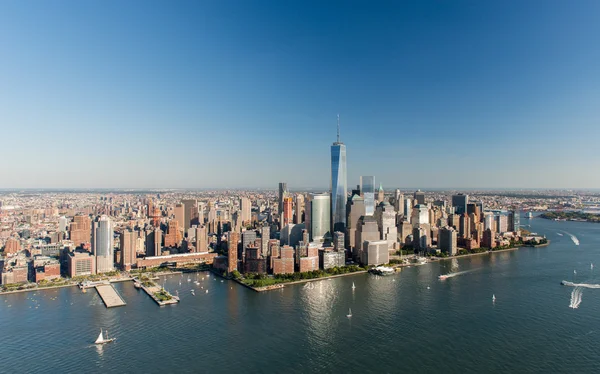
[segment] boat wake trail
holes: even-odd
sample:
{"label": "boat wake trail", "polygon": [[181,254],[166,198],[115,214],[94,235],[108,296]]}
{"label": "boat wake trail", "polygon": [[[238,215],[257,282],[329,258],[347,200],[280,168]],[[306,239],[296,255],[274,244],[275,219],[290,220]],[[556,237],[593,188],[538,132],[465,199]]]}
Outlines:
{"label": "boat wake trail", "polygon": [[574,244],[578,246],[580,243],[577,237],[574,235],[565,231],[563,232],[568,235],[569,235]]}
{"label": "boat wake trail", "polygon": [[600,284],[595,284],[579,283],[575,283],[567,281],[562,281],[561,283],[562,285],[582,288],[599,289],[600,289]]}
{"label": "boat wake trail", "polygon": [[459,272],[455,272],[443,275],[438,276],[439,280],[443,280],[461,275],[463,275],[474,271],[479,269],[472,269],[471,270],[461,271]]}
{"label": "boat wake trail", "polygon": [[571,297],[570,303],[569,307],[573,309],[577,309],[580,305],[582,301],[582,288],[580,287],[575,287],[572,292]]}

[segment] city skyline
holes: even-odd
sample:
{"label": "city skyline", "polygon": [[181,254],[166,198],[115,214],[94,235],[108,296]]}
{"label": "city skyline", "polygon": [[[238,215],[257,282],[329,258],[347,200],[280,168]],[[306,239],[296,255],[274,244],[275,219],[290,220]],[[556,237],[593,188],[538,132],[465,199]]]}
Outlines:
{"label": "city skyline", "polygon": [[[0,92],[3,150],[9,161],[0,166],[1,188],[268,188],[282,180],[298,188],[327,188],[330,173],[327,148],[335,138],[335,114],[341,113],[344,144],[351,150],[347,160],[349,190],[358,183],[360,175],[373,175],[386,187],[415,186],[422,189],[515,188],[600,188],[600,176],[591,172],[599,159],[593,152],[600,128],[597,124],[600,75],[595,66],[600,53],[594,46],[600,27],[593,17],[600,9],[598,2],[582,1],[575,6],[558,1],[539,3],[457,1],[447,5],[432,1],[375,5],[358,10],[344,3],[263,4],[236,2],[239,11],[231,12],[230,4],[156,3],[149,7],[107,1],[101,5],[66,2],[64,7],[39,2],[32,8],[16,1],[0,4],[0,20],[6,29],[0,39],[9,58],[0,61],[0,80],[8,89]],[[50,157],[55,161],[52,169],[43,162]],[[224,174],[220,165],[234,165]]]}

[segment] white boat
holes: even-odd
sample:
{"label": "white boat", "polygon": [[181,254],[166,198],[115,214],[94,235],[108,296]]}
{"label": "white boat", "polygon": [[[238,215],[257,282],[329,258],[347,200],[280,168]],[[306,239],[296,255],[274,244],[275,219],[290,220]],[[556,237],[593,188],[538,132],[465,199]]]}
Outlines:
{"label": "white boat", "polygon": [[191,294],[195,296],[195,291],[193,290],[191,290]]}
{"label": "white boat", "polygon": [[496,300],[495,294],[493,294],[492,299],[493,302],[497,301]]}
{"label": "white boat", "polygon": [[206,290],[205,293],[208,293],[210,291]]}
{"label": "white boat", "polygon": [[351,318],[352,316],[351,308],[349,308],[349,311],[347,315],[346,316],[347,318]]}
{"label": "white boat", "polygon": [[187,280],[189,282],[191,282],[191,278],[189,276]]}
{"label": "white boat", "polygon": [[533,214],[532,212],[528,212],[526,216],[526,218],[530,219],[533,218]]}
{"label": "white boat", "polygon": [[95,344],[99,345],[109,343],[114,341],[116,339],[114,338],[108,338],[108,334],[105,335],[107,335],[105,339],[103,336],[102,328],[98,337],[95,342]]}
{"label": "white boat", "polygon": [[575,269],[573,272],[576,276],[577,273]]}
{"label": "white boat", "polygon": [[356,288],[356,287],[353,281],[352,286],[352,290],[355,290]]}

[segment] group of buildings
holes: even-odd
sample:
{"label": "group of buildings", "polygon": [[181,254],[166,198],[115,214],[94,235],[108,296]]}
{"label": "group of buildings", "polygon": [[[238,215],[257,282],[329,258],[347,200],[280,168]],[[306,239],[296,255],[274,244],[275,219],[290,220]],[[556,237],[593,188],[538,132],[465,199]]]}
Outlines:
{"label": "group of buildings", "polygon": [[278,191],[230,191],[172,192],[149,194],[114,193],[10,195],[12,206],[0,206],[0,246],[3,250],[0,266],[2,284],[52,279],[61,275],[70,277],[188,262],[207,262],[227,272],[284,274],[343,266],[349,262],[370,265],[386,264],[398,251],[433,252],[455,255],[460,247],[469,250],[481,247],[492,248],[515,239],[519,232],[519,212],[515,210],[485,210],[483,201],[470,201],[468,195],[457,193],[444,196],[417,191],[407,196],[397,189],[387,194],[380,185],[377,189],[374,176],[361,176],[357,187],[348,191],[346,160],[346,145],[340,141],[338,120],[338,137],[331,147],[331,169],[330,190],[322,193],[291,192],[286,183],[280,183]]}

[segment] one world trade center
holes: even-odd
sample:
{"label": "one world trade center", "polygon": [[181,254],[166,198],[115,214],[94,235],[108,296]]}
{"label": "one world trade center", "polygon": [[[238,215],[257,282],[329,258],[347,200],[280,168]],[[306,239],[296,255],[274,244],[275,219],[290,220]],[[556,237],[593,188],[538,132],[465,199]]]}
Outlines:
{"label": "one world trade center", "polygon": [[332,233],[338,231],[345,232],[346,220],[347,179],[346,158],[346,147],[340,140],[340,132],[339,115],[338,113],[337,134],[337,141],[331,145],[331,213]]}

